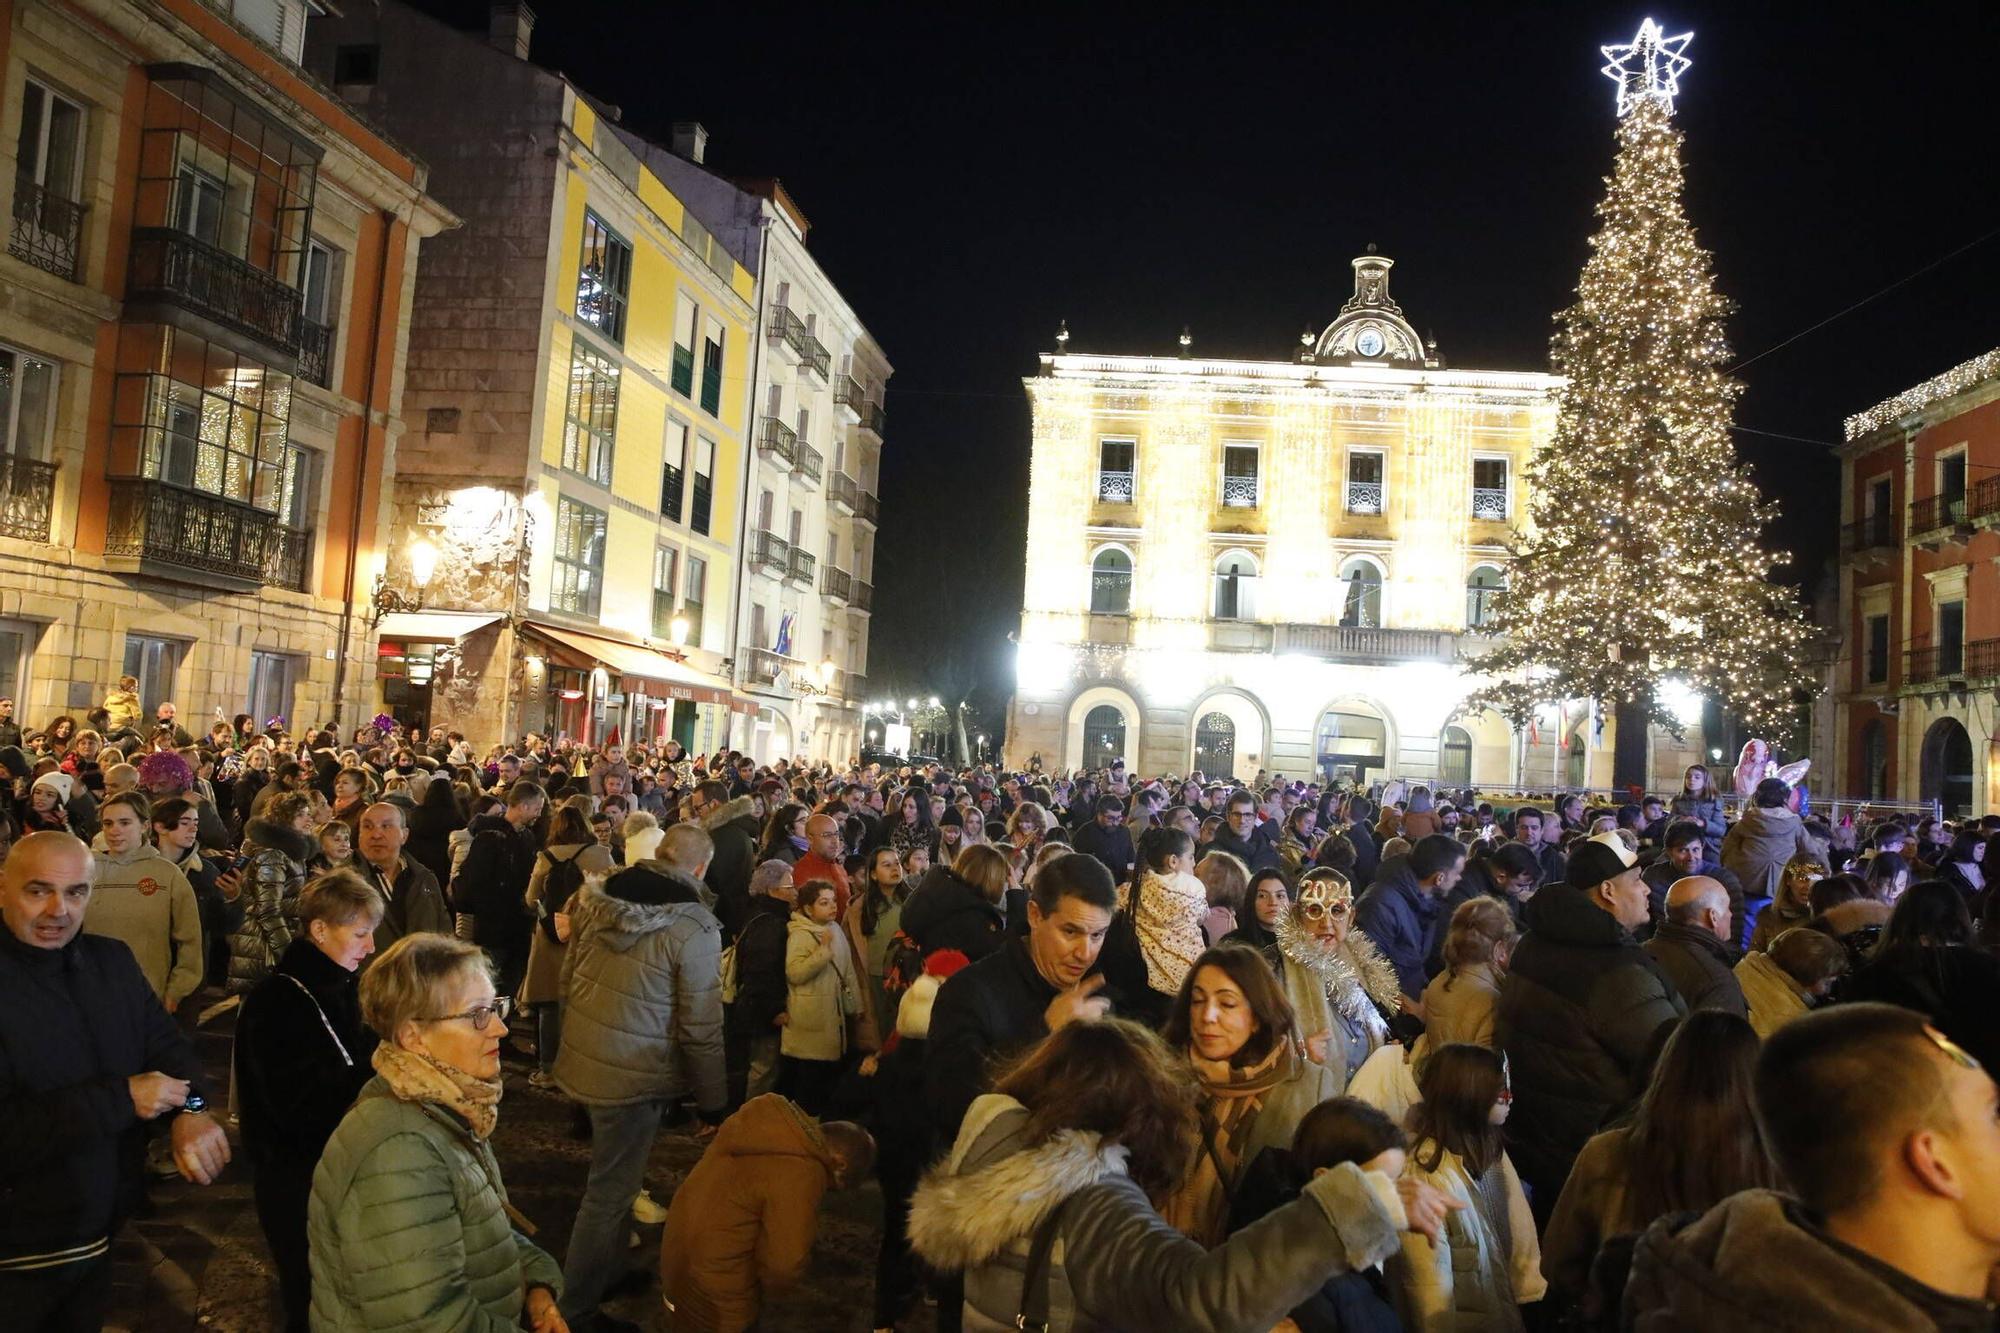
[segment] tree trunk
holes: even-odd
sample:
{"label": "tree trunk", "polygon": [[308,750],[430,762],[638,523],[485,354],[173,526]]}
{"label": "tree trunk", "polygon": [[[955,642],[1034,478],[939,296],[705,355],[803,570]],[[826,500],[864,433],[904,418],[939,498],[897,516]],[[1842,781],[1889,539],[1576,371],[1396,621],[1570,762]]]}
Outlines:
{"label": "tree trunk", "polygon": [[1613,784],[1622,794],[1633,789],[1644,790],[1649,778],[1649,726],[1642,708],[1631,702],[1621,702],[1616,707],[1613,715],[1616,729],[1613,767]]}

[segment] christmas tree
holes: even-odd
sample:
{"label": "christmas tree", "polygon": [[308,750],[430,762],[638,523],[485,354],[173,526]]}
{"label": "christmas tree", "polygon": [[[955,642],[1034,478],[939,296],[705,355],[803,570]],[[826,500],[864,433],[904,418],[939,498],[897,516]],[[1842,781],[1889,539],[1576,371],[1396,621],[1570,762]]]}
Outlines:
{"label": "christmas tree", "polygon": [[1812,634],[1792,589],[1771,579],[1777,561],[1761,542],[1771,516],[1730,442],[1730,423],[1740,386],[1722,370],[1730,355],[1721,325],[1729,303],[1714,290],[1711,264],[1682,211],[1681,135],[1672,125],[1672,100],[1688,37],[1663,38],[1650,19],[1630,47],[1604,47],[1619,87],[1618,151],[1574,304],[1560,314],[1551,352],[1555,370],[1565,377],[1554,435],[1533,460],[1529,534],[1515,543],[1508,592],[1500,598],[1495,627],[1504,644],[1478,663],[1497,683],[1474,696],[1521,725],[1541,703],[1582,698],[1617,707],[1622,722],[1657,721],[1678,735],[1690,692],[1721,702],[1759,734],[1788,734],[1799,693],[1813,688],[1806,653]]}

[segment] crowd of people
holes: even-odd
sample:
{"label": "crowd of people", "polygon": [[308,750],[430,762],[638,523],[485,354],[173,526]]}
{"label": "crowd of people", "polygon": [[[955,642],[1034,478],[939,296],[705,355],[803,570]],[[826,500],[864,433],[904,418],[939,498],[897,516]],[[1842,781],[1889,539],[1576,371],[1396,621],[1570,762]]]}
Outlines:
{"label": "crowd of people", "polygon": [[[26,728],[0,698],[0,1106],[17,1144],[0,1171],[0,1302],[11,1328],[100,1328],[113,1236],[167,1174],[201,1184],[248,1170],[285,1329],[618,1329],[605,1304],[631,1269],[635,1222],[657,1225],[664,1328],[746,1330],[808,1269],[825,1192],[877,1182],[882,1216],[870,1326],[1001,1330],[1994,1328],[2000,1231],[2000,917],[1983,871],[2000,819],[1817,818],[1783,778],[1765,777],[1738,807],[1696,766],[1677,792],[1622,801],[1502,799],[1409,785],[1028,771],[811,764],[531,737],[489,748],[380,719],[347,735],[220,719],[197,739],[162,702],[147,719],[129,680],[86,716]],[[506,1083],[568,1104],[591,1159],[559,1263],[509,1203],[495,1135]],[[701,1160],[662,1203],[647,1188],[650,1153],[663,1131],[693,1136]],[[205,1070],[192,1039],[203,1025],[234,1034],[228,1075]]]}

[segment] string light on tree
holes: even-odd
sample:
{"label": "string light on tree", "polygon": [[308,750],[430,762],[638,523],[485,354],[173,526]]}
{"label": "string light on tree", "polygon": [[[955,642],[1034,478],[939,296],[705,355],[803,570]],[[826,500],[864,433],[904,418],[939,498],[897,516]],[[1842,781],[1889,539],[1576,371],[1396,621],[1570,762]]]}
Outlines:
{"label": "string light on tree", "polygon": [[1690,34],[1666,39],[1649,19],[1630,45],[1603,48],[1619,86],[1618,151],[1573,305],[1558,315],[1551,360],[1567,381],[1559,396],[1556,429],[1531,466],[1531,535],[1516,542],[1509,589],[1498,598],[1495,627],[1504,641],[1480,666],[1503,681],[1477,696],[1522,726],[1548,701],[1585,698],[1620,707],[1622,724],[1651,721],[1679,734],[1698,697],[1726,702],[1752,729],[1783,736],[1814,682],[1806,661],[1813,635],[1790,588],[1771,577],[1777,561],[1761,538],[1775,511],[1761,500],[1729,437],[1739,385],[1722,372],[1730,356],[1721,322],[1729,310],[1682,208],[1681,136],[1670,120]]}

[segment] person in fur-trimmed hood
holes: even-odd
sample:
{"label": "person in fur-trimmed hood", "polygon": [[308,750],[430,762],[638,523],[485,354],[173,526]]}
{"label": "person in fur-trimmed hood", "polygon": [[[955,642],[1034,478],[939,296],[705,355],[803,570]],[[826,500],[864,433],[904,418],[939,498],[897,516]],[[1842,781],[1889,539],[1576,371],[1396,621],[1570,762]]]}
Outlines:
{"label": "person in fur-trimmed hood", "polygon": [[704,878],[714,897],[714,909],[727,941],[733,941],[748,915],[750,903],[749,881],[757,862],[758,825],[755,796],[728,798],[726,785],[718,780],[698,784],[689,801],[692,816],[714,841],[714,855]]}
{"label": "person in fur-trimmed hood", "polygon": [[312,803],[304,792],[281,792],[266,807],[264,814],[248,821],[240,853],[248,859],[241,873],[242,922],[229,938],[228,989],[232,994],[248,994],[263,982],[292,942],[297,929],[297,899],[306,879],[305,863],[314,854]]}
{"label": "person in fur-trimmed hood", "polygon": [[948,1158],[927,1175],[913,1199],[909,1226],[913,1248],[931,1267],[964,1273],[963,1327],[970,1333],[1043,1326],[1051,1333],[1101,1333],[1113,1329],[1235,1330],[1271,1328],[1333,1276],[1379,1262],[1400,1247],[1400,1232],[1413,1225],[1433,1233],[1446,1208],[1428,1186],[1396,1184],[1346,1163],[1313,1177],[1297,1198],[1208,1251],[1167,1224],[1153,1205],[1178,1183],[1191,1143],[1193,1085],[1162,1042],[1136,1023],[1109,1020],[1064,1025],[1022,1059],[992,1092],[975,1100]]}

